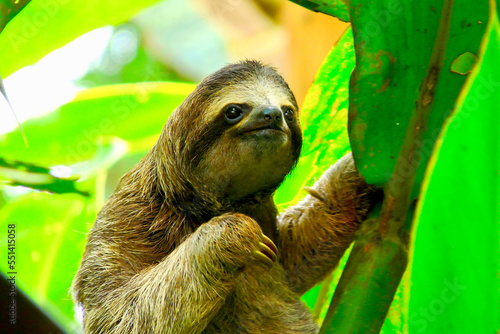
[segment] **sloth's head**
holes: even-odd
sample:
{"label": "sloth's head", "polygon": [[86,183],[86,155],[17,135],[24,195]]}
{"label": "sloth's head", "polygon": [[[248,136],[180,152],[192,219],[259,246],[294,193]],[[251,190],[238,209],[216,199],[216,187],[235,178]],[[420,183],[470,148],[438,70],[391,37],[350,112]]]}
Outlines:
{"label": "sloth's head", "polygon": [[284,79],[272,68],[255,61],[247,61],[226,66],[202,81],[170,118],[166,126],[167,135],[177,159],[182,159],[181,166],[189,171],[190,177],[195,177],[199,186],[203,187],[205,192],[230,201],[236,201],[260,193],[272,193],[280,184],[296,163],[300,153],[302,138],[299,122],[298,107],[293,94]]}

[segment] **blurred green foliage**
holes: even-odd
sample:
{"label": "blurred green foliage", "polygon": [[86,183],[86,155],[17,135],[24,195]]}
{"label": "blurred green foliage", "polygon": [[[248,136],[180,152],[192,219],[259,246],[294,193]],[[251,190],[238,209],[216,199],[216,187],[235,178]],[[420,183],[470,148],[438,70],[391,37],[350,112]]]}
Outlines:
{"label": "blurred green foliage", "polygon": [[77,178],[60,178],[52,176],[50,168],[43,167],[28,163],[16,161],[9,162],[4,159],[0,158],[0,179],[12,186],[22,186],[34,189],[39,190],[62,194],[67,193],[77,193],[84,196],[88,196],[88,192],[81,191],[76,188],[76,182]]}
{"label": "blurred green foliage", "polygon": [[133,83],[96,87],[79,92],[73,101],[62,106],[56,111],[23,123],[23,128],[26,133],[29,144],[29,149],[24,148],[24,143],[19,141],[21,134],[18,129],[1,137],[0,148],[3,156],[12,159],[25,160],[50,166],[59,165],[70,165],[90,159],[94,156],[98,147],[98,140],[103,138],[118,137],[128,142],[132,149],[145,151],[152,146],[172,110],[194,89],[194,85],[183,83],[155,82]]}
{"label": "blurred green foliage", "polygon": [[0,53],[0,75],[4,78],[24,66],[32,64],[48,53],[66,44],[84,33],[102,26],[118,24],[123,22],[142,9],[158,1],[159,0],[150,0],[140,1],[126,0],[118,2],[110,0],[64,0],[54,0],[48,1],[34,0],[29,2],[20,13],[11,19],[0,35],[0,49],[11,51]]}
{"label": "blurred green foliage", "polygon": [[158,60],[144,48],[140,28],[129,22],[118,26],[113,29],[113,33],[107,47],[104,51],[100,61],[98,65],[89,69],[89,71],[81,78],[76,82],[84,86],[88,86],[92,87],[124,83],[136,83],[154,81],[163,81],[180,82],[185,81],[185,79],[163,63]]}

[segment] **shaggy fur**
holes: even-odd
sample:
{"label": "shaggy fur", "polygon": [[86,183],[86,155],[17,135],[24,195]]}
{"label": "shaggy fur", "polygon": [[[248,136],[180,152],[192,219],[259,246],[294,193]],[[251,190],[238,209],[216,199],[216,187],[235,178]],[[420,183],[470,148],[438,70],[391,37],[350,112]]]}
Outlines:
{"label": "shaggy fur", "polygon": [[[72,285],[74,301],[84,307],[84,331],[90,333],[316,333],[318,328],[311,315],[299,298],[335,267],[367,213],[371,191],[356,170],[351,155],[346,156],[325,172],[302,202],[279,216],[271,196],[298,160],[302,140],[295,98],[284,80],[271,68],[252,60],[227,66],[202,81],[191,95],[176,109],[167,122],[158,141],[148,154],[124,177],[99,214],[90,233],[81,265]],[[281,130],[247,130],[264,122],[261,111],[269,107],[275,107],[283,113],[273,120]],[[242,120],[235,124],[228,123],[224,112],[235,103],[245,112]],[[294,118],[285,118],[285,111],[293,111]]]}

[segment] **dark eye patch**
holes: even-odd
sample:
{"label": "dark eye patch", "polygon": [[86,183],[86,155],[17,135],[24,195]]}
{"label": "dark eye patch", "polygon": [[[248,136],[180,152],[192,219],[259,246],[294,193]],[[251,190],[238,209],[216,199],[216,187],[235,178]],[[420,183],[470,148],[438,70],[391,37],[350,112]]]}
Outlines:
{"label": "dark eye patch", "polygon": [[246,114],[252,109],[250,105],[244,103],[242,104],[230,104],[226,105],[223,109],[223,113],[225,120],[228,124],[235,124],[239,122],[244,116]]}
{"label": "dark eye patch", "polygon": [[284,116],[288,123],[289,122],[293,122],[295,118],[295,114],[294,109],[290,106],[282,106],[282,109],[281,107]]}

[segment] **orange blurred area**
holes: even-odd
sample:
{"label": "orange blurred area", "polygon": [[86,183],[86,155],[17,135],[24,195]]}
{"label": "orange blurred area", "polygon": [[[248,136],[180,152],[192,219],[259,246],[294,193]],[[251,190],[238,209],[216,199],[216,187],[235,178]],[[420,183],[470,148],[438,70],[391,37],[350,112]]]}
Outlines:
{"label": "orange blurred area", "polygon": [[235,0],[231,1],[195,0],[200,5],[200,9],[207,15],[229,40],[229,51],[234,60],[249,58],[254,58],[277,67],[280,72],[288,82],[295,94],[299,105],[301,105],[319,67],[328,53],[349,25],[335,18],[308,10],[288,1],[247,1]]}

